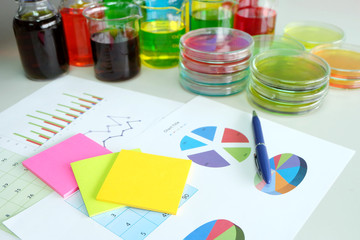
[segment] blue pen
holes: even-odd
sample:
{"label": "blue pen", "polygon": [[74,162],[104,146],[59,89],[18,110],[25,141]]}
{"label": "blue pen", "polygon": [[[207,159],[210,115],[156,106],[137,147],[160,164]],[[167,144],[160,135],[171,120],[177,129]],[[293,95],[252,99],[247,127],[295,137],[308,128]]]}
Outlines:
{"label": "blue pen", "polygon": [[268,185],[271,181],[271,173],[270,162],[268,156],[267,151],[264,140],[261,126],[260,121],[255,111],[253,111],[253,116],[252,121],[256,147],[255,148],[256,153],[255,156],[255,161],[258,171],[259,174]]}

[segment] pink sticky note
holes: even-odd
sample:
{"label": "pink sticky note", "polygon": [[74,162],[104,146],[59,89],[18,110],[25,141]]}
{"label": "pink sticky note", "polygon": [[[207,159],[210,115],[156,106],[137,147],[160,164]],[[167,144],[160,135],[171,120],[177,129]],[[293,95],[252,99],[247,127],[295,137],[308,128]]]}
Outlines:
{"label": "pink sticky note", "polygon": [[82,134],[77,134],[50,148],[22,162],[23,165],[64,198],[68,197],[78,189],[78,186],[73,173],[70,163],[84,159],[90,158],[105,154],[111,153],[112,152]]}

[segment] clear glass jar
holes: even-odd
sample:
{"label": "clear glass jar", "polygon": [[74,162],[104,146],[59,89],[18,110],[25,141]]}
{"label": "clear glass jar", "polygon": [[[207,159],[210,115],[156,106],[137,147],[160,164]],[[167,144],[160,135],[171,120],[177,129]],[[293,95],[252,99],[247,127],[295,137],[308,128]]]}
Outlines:
{"label": "clear glass jar", "polygon": [[18,10],[13,20],[13,28],[22,64],[26,75],[29,79],[40,80],[53,79],[68,71],[68,56],[61,16],[48,0],[20,0]]}

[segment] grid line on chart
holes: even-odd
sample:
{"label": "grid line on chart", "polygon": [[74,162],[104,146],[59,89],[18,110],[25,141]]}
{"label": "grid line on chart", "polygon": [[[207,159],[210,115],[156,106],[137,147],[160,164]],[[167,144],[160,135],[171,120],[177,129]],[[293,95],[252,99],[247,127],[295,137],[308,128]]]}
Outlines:
{"label": "grid line on chart", "polygon": [[[0,148],[0,189],[0,223],[4,221],[30,206],[49,194],[51,190],[46,184],[42,182],[22,165],[22,161],[27,158],[1,147]],[[0,229],[9,232],[10,232],[3,224],[0,225]]]}
{"label": "grid line on chart", "polygon": [[[19,206],[19,209],[15,212],[20,212],[20,211],[25,209],[24,205],[26,205],[30,200],[31,202],[31,198],[39,193],[45,189],[49,188],[45,185],[43,185],[38,191],[31,194],[27,195],[26,200],[23,204],[19,204],[13,201],[17,196],[18,195],[14,195],[9,201],[10,201],[14,204]],[[21,191],[24,191],[28,189],[34,184],[37,180],[36,176],[33,181],[27,183],[27,185],[22,188]],[[21,177],[20,175],[19,180]]]}
{"label": "grid line on chart", "polygon": [[[129,207],[125,206],[126,207],[120,208],[91,217],[96,222],[115,234],[125,240],[143,240],[152,232],[157,228],[167,219],[172,215],[169,214]],[[72,196],[64,200],[73,207],[88,216],[85,204],[84,203],[80,191],[76,191]],[[190,198],[197,192],[197,189],[189,185],[185,185],[184,191],[180,200],[179,208]]]}
{"label": "grid line on chart", "polygon": [[[19,204],[15,202],[11,201],[18,196],[14,195],[14,197],[8,200],[8,199],[1,197],[0,198],[4,200],[5,200],[5,202],[0,208],[1,208],[7,204],[9,202],[13,203],[12,204],[17,206],[18,208],[18,209],[14,211],[12,215],[14,215],[20,212],[21,211],[26,209],[27,208],[23,206],[26,205],[30,200],[31,199],[25,200],[27,201],[22,204]],[[36,193],[33,194],[35,195],[39,194],[41,192],[45,189],[47,188],[41,188],[43,189],[39,189]],[[31,184],[26,185],[28,186]]]}
{"label": "grid line on chart", "polygon": [[[158,226],[160,225],[147,218],[146,219],[146,215],[150,212],[146,213],[143,217],[144,218],[155,225],[159,225]],[[167,216],[169,215],[167,214],[166,214]],[[164,212],[163,215],[165,214]]]}

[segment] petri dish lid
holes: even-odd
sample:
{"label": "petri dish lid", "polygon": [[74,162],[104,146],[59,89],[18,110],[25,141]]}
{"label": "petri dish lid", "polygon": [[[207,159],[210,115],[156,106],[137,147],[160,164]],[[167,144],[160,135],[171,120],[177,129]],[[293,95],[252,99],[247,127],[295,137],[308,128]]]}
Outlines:
{"label": "petri dish lid", "polygon": [[311,52],[312,53],[324,59],[330,65],[331,71],[331,77],[337,78],[350,81],[353,80],[357,81],[360,80],[360,46],[348,44],[327,44],[314,47]]}
{"label": "petri dish lid", "polygon": [[286,90],[275,88],[270,87],[262,83],[252,75],[251,75],[250,79],[250,83],[256,92],[257,92],[261,95],[271,100],[280,102],[289,103],[297,103],[299,104],[304,103],[308,103],[316,101],[326,96],[329,88],[329,84],[330,83],[326,82],[319,88],[306,91],[302,91]]}
{"label": "petri dish lid", "polygon": [[212,28],[203,28],[191,31],[183,35],[180,39],[180,48],[188,57],[197,61],[201,61],[217,63],[232,62],[239,61],[250,57],[252,53],[253,41],[251,35],[240,30],[231,28],[216,27]]}
{"label": "petri dish lid", "polygon": [[251,60],[250,69],[252,74],[264,84],[271,87],[288,90],[296,90],[301,91],[315,89],[323,85],[329,81],[330,68],[326,61],[315,55],[305,51],[290,49],[271,49],[258,54]]}
{"label": "petri dish lid", "polygon": [[333,87],[339,88],[350,89],[360,88],[360,79],[353,79],[351,80],[339,78],[334,77],[330,77],[330,86]]}
{"label": "petri dish lid", "polygon": [[293,38],[281,35],[265,34],[261,34],[263,35],[257,35],[253,36],[254,44],[253,55],[255,55],[266,50],[271,49],[294,49],[301,50],[305,51],[306,50],[303,44]]}
{"label": "petri dish lid", "polygon": [[195,82],[212,85],[219,85],[232,83],[240,81],[244,79],[249,76],[250,71],[249,68],[245,69],[245,70],[233,73],[227,74],[207,74],[201,73],[188,69],[180,62],[179,66],[180,74],[185,76]]}
{"label": "petri dish lid", "polygon": [[201,73],[210,74],[228,74],[238,72],[247,69],[250,63],[250,59],[248,58],[238,62],[234,62],[218,64],[214,63],[207,63],[194,60],[193,60],[183,53],[181,53],[180,56],[180,61],[184,66],[187,69]]}
{"label": "petri dish lid", "polygon": [[324,44],[335,43],[334,44],[342,42],[344,39],[344,31],[340,28],[334,25],[326,23],[309,21],[304,21],[302,22],[293,22],[286,25],[284,29],[284,35],[291,37],[297,40],[303,44],[306,49],[311,49],[318,45]]}
{"label": "petri dish lid", "polygon": [[252,84],[248,84],[246,89],[247,93],[247,97],[250,103],[253,103],[254,105],[259,107],[267,111],[274,113],[284,114],[291,115],[300,114],[304,114],[308,112],[318,108],[321,104],[324,98],[322,98],[318,100],[313,102],[297,104],[286,102],[281,102],[272,100],[265,97],[258,93],[252,86]]}
{"label": "petri dish lid", "polygon": [[235,94],[240,92],[245,89],[246,86],[248,82],[246,77],[243,81],[234,82],[236,83],[217,85],[211,85],[195,82],[183,76],[180,76],[180,84],[186,89],[197,94],[199,94],[209,96],[226,96]]}

